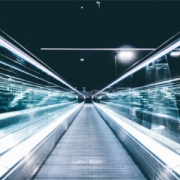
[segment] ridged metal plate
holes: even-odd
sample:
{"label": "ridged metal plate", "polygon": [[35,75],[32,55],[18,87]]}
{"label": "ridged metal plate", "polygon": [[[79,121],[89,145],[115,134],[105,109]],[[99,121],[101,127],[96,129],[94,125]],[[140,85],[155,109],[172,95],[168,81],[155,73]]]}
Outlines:
{"label": "ridged metal plate", "polygon": [[72,180],[81,180],[90,179],[97,180],[101,179],[126,180],[144,180],[146,179],[142,173],[126,151],[120,143],[114,134],[91,104],[86,104],[83,108],[73,122],[66,133],[63,136],[53,151],[44,164],[35,176],[34,180],[55,180],[59,179]]}

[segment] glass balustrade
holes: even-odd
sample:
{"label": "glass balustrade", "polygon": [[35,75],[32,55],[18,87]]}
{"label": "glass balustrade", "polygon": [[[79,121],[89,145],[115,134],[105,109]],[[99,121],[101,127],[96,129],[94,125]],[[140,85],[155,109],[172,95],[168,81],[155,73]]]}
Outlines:
{"label": "glass balustrade", "polygon": [[180,35],[178,34],[172,39],[144,58],[122,75],[115,81],[93,97],[94,102],[96,102],[110,108],[118,114],[120,118],[129,123],[150,136],[160,142],[179,153],[180,153],[180,121],[179,117],[180,113]]}
{"label": "glass balustrade", "polygon": [[46,65],[6,34],[0,30],[0,154],[3,154],[11,148],[27,138],[55,120],[64,113],[75,106],[79,103],[84,101],[84,96],[67,83],[64,79],[54,72]]}

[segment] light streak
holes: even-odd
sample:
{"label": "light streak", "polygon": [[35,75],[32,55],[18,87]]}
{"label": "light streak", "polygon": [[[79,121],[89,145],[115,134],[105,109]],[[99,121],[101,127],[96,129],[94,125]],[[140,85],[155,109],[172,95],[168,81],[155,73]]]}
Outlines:
{"label": "light streak", "polygon": [[32,64],[48,74],[59,81],[75,91],[76,92],[81,95],[85,98],[86,97],[74,88],[59,77],[55,74],[42,65],[32,58],[16,47],[12,44],[6,40],[1,36],[0,37],[0,44],[9,50],[22,58]]}

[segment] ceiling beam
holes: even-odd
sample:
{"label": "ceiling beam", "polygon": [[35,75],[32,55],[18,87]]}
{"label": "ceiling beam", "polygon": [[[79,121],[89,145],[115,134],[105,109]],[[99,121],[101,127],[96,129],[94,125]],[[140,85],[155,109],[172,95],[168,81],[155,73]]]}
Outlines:
{"label": "ceiling beam", "polygon": [[51,50],[66,51],[152,51],[156,49],[154,48],[40,48],[40,50]]}

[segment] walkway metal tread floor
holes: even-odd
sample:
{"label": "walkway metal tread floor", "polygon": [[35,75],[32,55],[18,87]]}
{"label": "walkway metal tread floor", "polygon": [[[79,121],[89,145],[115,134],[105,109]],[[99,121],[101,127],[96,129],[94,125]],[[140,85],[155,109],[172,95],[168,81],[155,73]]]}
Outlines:
{"label": "walkway metal tread floor", "polygon": [[63,136],[53,151],[44,164],[40,169],[33,180],[56,180],[60,179],[67,180],[97,180],[101,179],[124,180],[147,180],[137,166],[131,158],[102,118],[91,104],[86,104],[75,119],[71,125],[68,130]]}

